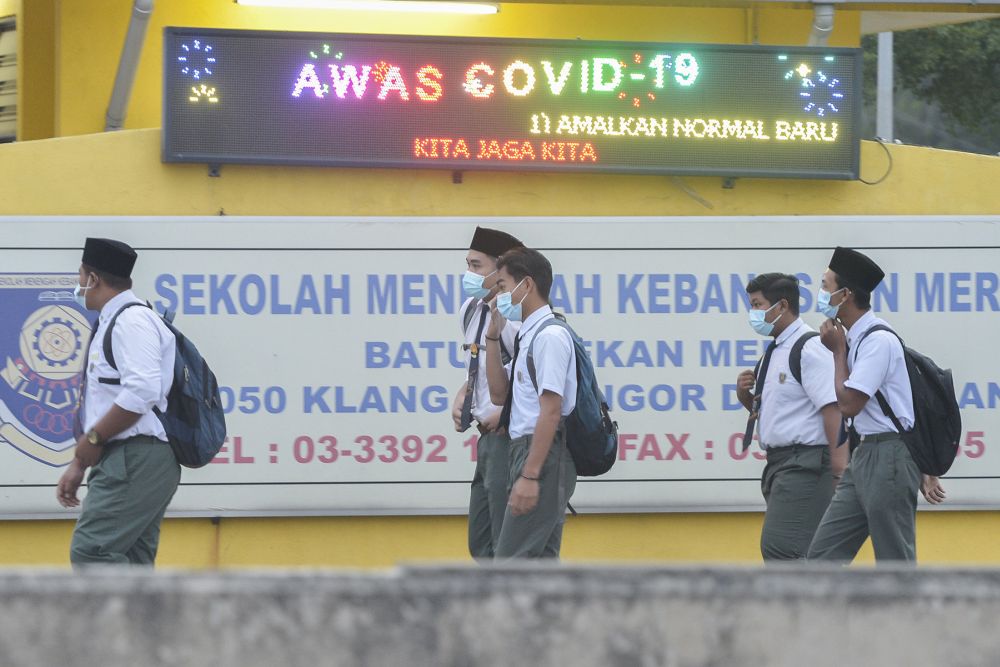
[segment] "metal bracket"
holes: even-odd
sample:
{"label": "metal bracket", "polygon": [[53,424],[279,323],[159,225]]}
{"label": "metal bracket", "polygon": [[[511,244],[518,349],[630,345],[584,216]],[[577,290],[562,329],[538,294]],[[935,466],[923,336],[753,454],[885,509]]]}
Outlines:
{"label": "metal bracket", "polygon": [[735,187],[736,177],[722,177],[722,189],[734,189]]}
{"label": "metal bracket", "polygon": [[463,172],[457,170],[452,172],[452,184],[463,184]]}
{"label": "metal bracket", "polygon": [[221,168],[222,168],[220,164],[208,164],[208,176],[214,178],[221,177]]}

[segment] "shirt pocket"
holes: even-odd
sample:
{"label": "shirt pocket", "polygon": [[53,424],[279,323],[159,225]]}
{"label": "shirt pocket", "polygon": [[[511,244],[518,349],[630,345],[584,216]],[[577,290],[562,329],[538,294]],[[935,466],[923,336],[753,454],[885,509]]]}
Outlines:
{"label": "shirt pocket", "polygon": [[[537,398],[538,394],[532,381],[526,361],[524,364],[518,363],[513,372],[515,385],[519,394],[526,397],[533,398]],[[537,366],[536,368],[536,378],[537,376]]]}

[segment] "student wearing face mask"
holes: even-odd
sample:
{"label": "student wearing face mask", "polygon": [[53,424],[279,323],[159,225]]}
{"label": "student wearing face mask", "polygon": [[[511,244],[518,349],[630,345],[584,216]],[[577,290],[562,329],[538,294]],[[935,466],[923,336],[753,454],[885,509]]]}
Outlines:
{"label": "student wearing face mask", "polygon": [[[872,259],[853,249],[837,247],[823,276],[818,301],[819,309],[828,318],[820,328],[822,342],[834,355],[834,383],[839,409],[851,424],[852,437],[860,442],[809,547],[808,559],[851,562],[870,534],[876,561],[895,560],[915,561],[915,526],[918,488],[932,505],[942,502],[945,495],[938,478],[921,474],[894,422],[908,430],[914,426],[913,394],[901,343],[891,330],[872,330],[876,325],[889,326],[871,311],[871,295],[885,274]],[[895,419],[887,415],[874,399],[879,393],[886,401]]]}
{"label": "student wearing face mask", "polygon": [[[87,355],[75,427],[77,438],[74,457],[57,484],[57,501],[68,509],[80,505],[77,494],[87,468],[91,468],[86,497],[72,537],[70,556],[73,565],[100,563],[154,565],[162,517],[180,482],[180,468],[155,409],[165,410],[174,375],[175,336],[149,307],[122,307],[141,302],[132,291],[131,272],[138,255],[125,243],[109,239],[87,238],[75,294],[82,307],[99,313]],[[112,321],[111,350],[115,362],[113,366],[105,356],[102,342]]]}
{"label": "student wearing face mask", "polygon": [[813,536],[847,464],[848,447],[837,447],[841,418],[833,385],[833,356],[821,343],[816,332],[799,317],[799,285],[796,276],[779,273],[768,273],[756,276],[746,287],[750,300],[749,323],[756,333],[773,338],[755,371],[746,370],[737,377],[737,397],[751,414],[744,441],[744,451],[750,446],[756,422],[759,426],[760,447],[766,452],[767,462],[762,475],[761,486],[767,507],[759,546],[765,561],[804,559]]}
{"label": "student wearing face mask", "polygon": [[[458,391],[453,404],[452,415],[457,432],[466,432],[474,421],[480,434],[476,450],[477,464],[471,485],[468,528],[468,544],[471,556],[477,559],[493,559],[507,503],[509,437],[504,429],[497,427],[502,406],[491,401],[485,366],[486,334],[492,322],[489,303],[497,294],[496,282],[498,257],[509,250],[523,245],[517,238],[498,230],[476,227],[466,258],[467,270],[463,279],[463,289],[467,298],[459,312],[466,356],[466,381]],[[501,355],[507,360],[514,347],[514,338],[520,325],[516,322],[505,322],[497,337]]]}
{"label": "student wearing face mask", "polygon": [[[493,302],[494,316],[487,337],[487,368],[492,401],[504,405],[500,424],[507,427],[510,435],[509,500],[496,551],[496,559],[523,558],[555,558],[559,556],[566,509],[576,485],[576,468],[567,448],[564,418],[575,408],[577,385],[574,346],[569,332],[561,326],[541,326],[555,317],[548,301],[553,277],[551,265],[540,252],[520,247],[504,254],[499,260],[497,286],[501,291]],[[514,346],[512,363],[503,364],[498,339],[503,321],[523,321]],[[529,348],[532,355],[536,382],[532,381],[527,362]]]}

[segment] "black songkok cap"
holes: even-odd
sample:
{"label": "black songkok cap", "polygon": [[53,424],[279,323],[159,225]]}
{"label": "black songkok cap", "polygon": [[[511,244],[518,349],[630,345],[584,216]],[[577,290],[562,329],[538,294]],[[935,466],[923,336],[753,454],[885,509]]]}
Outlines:
{"label": "black songkok cap", "polygon": [[504,232],[487,228],[477,227],[470,245],[470,249],[483,253],[492,257],[499,257],[509,250],[520,247],[524,245],[520,240],[513,236]]}
{"label": "black songkok cap", "polygon": [[829,263],[829,268],[843,280],[837,282],[842,286],[845,281],[871,292],[881,282],[885,275],[882,269],[867,256],[853,249],[837,247]]}
{"label": "black songkok cap", "polygon": [[122,278],[129,278],[137,258],[136,252],[128,245],[119,241],[101,238],[87,238],[81,262],[94,269]]}

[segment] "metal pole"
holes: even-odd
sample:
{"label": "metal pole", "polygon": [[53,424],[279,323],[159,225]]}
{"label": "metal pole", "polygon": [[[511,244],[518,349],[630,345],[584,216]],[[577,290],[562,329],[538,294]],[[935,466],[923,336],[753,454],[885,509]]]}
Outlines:
{"label": "metal pole", "polygon": [[153,7],[153,0],[134,0],[132,15],[120,58],[119,65],[106,115],[105,131],[119,131],[123,126],[129,99],[149,20]]}
{"label": "metal pole", "polygon": [[888,141],[894,141],[893,117],[894,107],[893,92],[894,80],[893,32],[883,32],[878,34],[877,75],[876,136]]}

